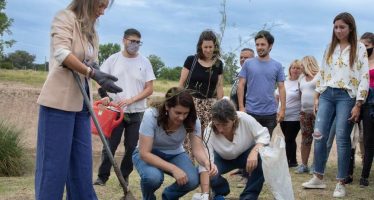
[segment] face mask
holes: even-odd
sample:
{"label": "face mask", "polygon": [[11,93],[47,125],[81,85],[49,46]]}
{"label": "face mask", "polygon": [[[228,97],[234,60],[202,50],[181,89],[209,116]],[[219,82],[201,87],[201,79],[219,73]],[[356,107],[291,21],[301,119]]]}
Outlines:
{"label": "face mask", "polygon": [[373,47],[365,49],[367,50],[368,57],[370,57],[373,51]]}
{"label": "face mask", "polygon": [[132,55],[137,53],[139,49],[140,45],[141,44],[133,43],[129,43],[126,48],[126,49],[129,54],[133,54]]}

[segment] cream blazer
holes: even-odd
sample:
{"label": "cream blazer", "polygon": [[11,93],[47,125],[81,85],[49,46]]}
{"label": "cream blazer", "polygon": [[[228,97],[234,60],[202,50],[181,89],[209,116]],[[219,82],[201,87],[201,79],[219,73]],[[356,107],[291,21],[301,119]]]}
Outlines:
{"label": "cream blazer", "polygon": [[[98,61],[98,41],[96,41],[93,47],[93,52],[88,55],[88,42],[82,34],[80,26],[74,13],[70,10],[66,9],[58,12],[53,20],[51,28],[50,54],[49,67],[49,72],[38,99],[37,103],[44,106],[67,111],[77,112],[82,110],[83,106],[83,97],[75,80],[70,70],[62,66],[61,54],[59,52],[63,51],[67,56],[70,52],[80,60]],[[84,75],[78,73],[84,86],[85,83],[85,79]],[[88,79],[90,91],[91,91],[92,84]],[[92,93],[90,92],[90,99],[92,99]],[[64,60],[67,57],[63,57]]]}

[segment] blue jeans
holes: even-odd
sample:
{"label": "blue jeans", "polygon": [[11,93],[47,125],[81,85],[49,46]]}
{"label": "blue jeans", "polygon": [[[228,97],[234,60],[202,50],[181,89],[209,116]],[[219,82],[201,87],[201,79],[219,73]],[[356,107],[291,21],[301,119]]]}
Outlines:
{"label": "blue jeans", "polygon": [[[164,189],[162,196],[162,200],[173,200],[178,199],[186,194],[191,191],[198,187],[199,183],[199,176],[197,168],[193,164],[189,157],[185,152],[175,155],[169,155],[161,152],[157,150],[153,150],[152,153],[158,156],[162,159],[166,161],[175,165],[186,173],[188,178],[188,182],[184,185],[180,186],[175,182]],[[164,171],[153,166],[148,164],[140,158],[140,154],[137,148],[133,154],[133,161],[134,165],[140,176],[141,180],[141,188],[142,192],[143,200],[155,200],[156,198],[154,194],[156,190],[160,187],[163,182],[164,178],[164,173],[170,174]]]}
{"label": "blue jeans", "polygon": [[[228,182],[222,175],[235,169],[245,169],[247,161],[248,156],[253,147],[251,147],[240,155],[235,159],[231,160],[227,160],[223,159],[220,155],[214,152],[214,162],[218,169],[218,174],[211,178],[211,186],[213,191],[215,195],[220,195],[227,196],[230,192],[230,188]],[[240,195],[240,200],[257,200],[260,193],[262,189],[264,181],[264,178],[262,169],[260,156],[258,156],[258,164],[256,169],[251,172],[248,177],[248,180],[245,187],[243,191]]]}
{"label": "blue jeans", "polygon": [[350,135],[354,124],[347,120],[351,117],[351,111],[355,103],[355,99],[350,97],[346,90],[328,87],[320,96],[319,101],[319,105],[317,115],[315,122],[315,132],[319,132],[323,137],[320,139],[315,139],[314,154],[315,167],[314,172],[323,176],[327,159],[327,141],[329,138],[330,132],[334,119],[336,120],[336,137],[338,161],[338,168],[337,179],[342,180],[347,177],[350,157],[351,143]]}
{"label": "blue jeans", "polygon": [[35,199],[40,200],[62,199],[65,185],[67,191],[66,195],[67,199],[76,200],[97,200],[97,198],[92,183],[92,153],[90,123],[90,115],[86,106],[84,104],[82,112],[71,112],[40,106],[38,127],[36,165],[35,180]]}

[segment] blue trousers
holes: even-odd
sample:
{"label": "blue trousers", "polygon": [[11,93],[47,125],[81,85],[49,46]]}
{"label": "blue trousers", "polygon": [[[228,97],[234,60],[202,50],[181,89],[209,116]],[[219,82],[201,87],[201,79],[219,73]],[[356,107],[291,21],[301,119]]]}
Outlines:
{"label": "blue trousers", "polygon": [[[185,152],[175,155],[169,155],[153,149],[152,153],[158,156],[164,160],[171,163],[175,165],[181,169],[186,173],[188,178],[188,182],[184,185],[180,186],[175,182],[164,189],[162,196],[162,200],[175,200],[180,198],[189,192],[193,190],[198,187],[199,183],[199,177],[197,168],[193,164],[188,156]],[[143,200],[156,200],[154,193],[160,187],[163,182],[164,178],[164,171],[153,166],[148,164],[141,159],[138,149],[136,149],[133,154],[133,161],[134,165],[140,176],[141,180],[141,188],[142,192]]]}
{"label": "blue trousers", "polygon": [[[227,160],[223,159],[220,155],[214,152],[214,162],[218,169],[218,174],[211,178],[211,186],[213,191],[216,195],[220,195],[227,196],[230,192],[230,188],[228,182],[222,175],[235,169],[245,169],[247,161],[248,156],[253,147],[251,147],[235,159],[231,160]],[[264,178],[261,164],[262,165],[260,156],[258,156],[258,164],[256,169],[252,171],[247,178],[248,180],[245,187],[243,191],[240,195],[240,200],[257,200],[260,193],[262,189],[264,181]]]}
{"label": "blue trousers", "polygon": [[64,189],[66,185],[66,197],[70,200],[97,200],[97,198],[92,183],[92,149],[90,127],[90,115],[86,106],[84,105],[82,111],[78,112],[71,112],[40,106],[38,127],[36,165],[35,180],[35,199],[40,200],[59,200],[63,198]]}
{"label": "blue trousers", "polygon": [[328,87],[320,96],[319,101],[319,105],[315,123],[315,132],[319,132],[323,137],[320,139],[315,139],[314,148],[314,159],[315,169],[314,173],[324,175],[325,168],[328,154],[327,149],[327,142],[329,138],[331,128],[333,124],[334,118],[336,118],[336,138],[338,161],[338,167],[337,180],[344,180],[348,175],[348,170],[351,151],[351,142],[350,135],[354,124],[347,120],[351,117],[351,111],[355,103],[355,99],[350,97],[346,90]]}

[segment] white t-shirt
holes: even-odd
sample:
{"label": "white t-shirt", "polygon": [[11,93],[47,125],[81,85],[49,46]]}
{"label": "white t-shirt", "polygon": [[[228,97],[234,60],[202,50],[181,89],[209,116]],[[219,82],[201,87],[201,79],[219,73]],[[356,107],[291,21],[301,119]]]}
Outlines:
{"label": "white t-shirt", "polygon": [[[145,86],[145,83],[149,81],[155,80],[155,77],[152,66],[149,60],[139,54],[134,58],[128,58],[124,56],[121,51],[110,56],[101,66],[101,71],[116,76],[118,79],[118,81],[114,83],[123,89],[122,93],[113,94],[109,92],[109,96],[113,99],[114,102],[118,102],[124,99],[129,99],[137,95],[143,91]],[[146,108],[146,99],[143,99],[132,104],[124,108],[124,112],[129,113],[144,112]]]}
{"label": "white t-shirt", "polygon": [[[291,80],[287,79],[284,83],[286,92],[286,105],[285,116],[284,121],[298,121],[300,120],[301,100],[299,89],[298,80]],[[274,94],[279,95],[279,93],[278,88]],[[280,107],[280,103],[279,101],[278,112],[279,112]]]}
{"label": "white t-shirt", "polygon": [[207,145],[209,149],[210,159],[214,162],[214,151],[219,154],[222,158],[227,160],[231,160],[236,158],[251,147],[258,143],[269,144],[270,140],[270,136],[267,128],[262,126],[251,116],[241,111],[237,111],[238,117],[239,122],[238,127],[235,131],[233,140],[232,142],[226,139],[223,135],[219,134],[215,134],[211,128],[211,123],[206,127],[204,134],[204,138],[209,138]]}
{"label": "white t-shirt", "polygon": [[299,84],[301,95],[301,111],[308,113],[313,113],[314,105],[314,99],[316,84],[317,80],[316,76],[310,81],[306,81],[306,77],[304,76],[302,76],[299,81],[300,86]]}

